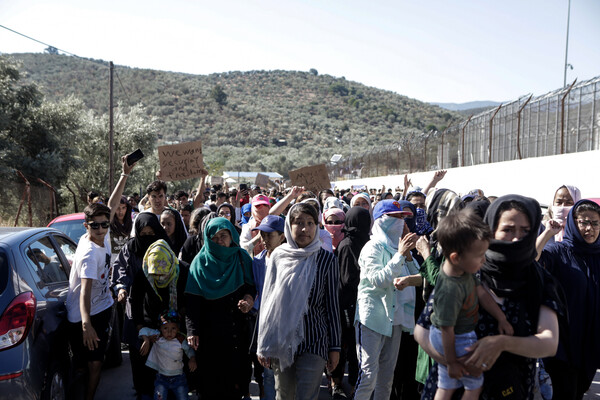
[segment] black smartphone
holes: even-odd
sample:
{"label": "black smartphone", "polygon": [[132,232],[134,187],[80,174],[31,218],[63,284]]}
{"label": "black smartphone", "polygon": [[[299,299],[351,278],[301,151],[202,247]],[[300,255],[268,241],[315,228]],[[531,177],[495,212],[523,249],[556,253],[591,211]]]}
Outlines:
{"label": "black smartphone", "polygon": [[144,157],[144,155],[140,148],[138,149],[133,152],[127,155],[127,156],[126,160],[128,165],[130,166]]}
{"label": "black smartphone", "polygon": [[247,184],[243,183],[242,182],[239,186],[239,190],[241,191],[246,190],[248,189]]}

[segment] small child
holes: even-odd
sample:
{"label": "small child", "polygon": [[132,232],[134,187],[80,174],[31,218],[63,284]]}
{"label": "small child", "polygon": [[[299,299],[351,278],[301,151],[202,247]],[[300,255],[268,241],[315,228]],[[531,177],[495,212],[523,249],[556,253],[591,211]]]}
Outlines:
{"label": "small child", "polygon": [[188,399],[188,390],[187,379],[183,371],[183,352],[185,352],[189,359],[188,365],[191,372],[195,371],[197,367],[194,350],[190,348],[185,337],[179,333],[179,316],[176,311],[165,311],[160,316],[160,326],[159,330],[144,327],[139,331],[139,335],[144,341],[140,353],[147,351],[156,335],[160,335],[152,347],[145,365],[157,371],[154,394],[154,400],[161,400],[166,399],[170,389],[175,395],[176,400],[184,400]]}
{"label": "small child", "polygon": [[[474,330],[478,321],[478,301],[485,310],[497,320],[500,334],[513,335],[513,329],[500,308],[474,274],[482,267],[492,234],[487,226],[479,217],[468,209],[457,213],[449,215],[440,222],[437,232],[437,236],[445,258],[436,283],[431,321],[430,340],[435,349],[445,357],[446,365],[439,365],[438,384],[435,400],[450,399],[457,388],[464,386],[465,390],[462,399],[478,399],[483,386],[483,375],[477,377],[469,376],[463,365],[459,363],[458,358],[466,354],[466,348],[478,341]],[[480,367],[485,370],[489,367],[484,364]]]}

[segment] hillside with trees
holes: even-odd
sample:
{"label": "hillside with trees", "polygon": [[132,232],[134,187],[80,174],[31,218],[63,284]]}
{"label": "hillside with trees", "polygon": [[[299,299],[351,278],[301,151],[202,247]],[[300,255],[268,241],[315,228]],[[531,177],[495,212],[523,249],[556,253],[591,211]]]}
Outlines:
{"label": "hillside with trees", "polygon": [[[209,75],[196,75],[116,66],[114,89],[116,99],[124,108],[140,105],[147,116],[153,119],[157,133],[157,144],[202,140],[204,145],[205,162],[212,173],[218,174],[225,170],[276,171],[286,175],[290,169],[327,161],[336,153],[348,156],[352,145],[354,155],[373,147],[391,144],[433,129],[442,130],[449,124],[461,120],[460,114],[387,91],[373,88],[341,78],[320,74],[314,68],[307,72],[293,71],[260,71],[216,73]],[[25,72],[24,81],[37,84],[47,100],[54,102],[73,96],[100,116],[108,112],[108,62],[51,54],[12,54],[13,58],[22,62],[21,70]]]}

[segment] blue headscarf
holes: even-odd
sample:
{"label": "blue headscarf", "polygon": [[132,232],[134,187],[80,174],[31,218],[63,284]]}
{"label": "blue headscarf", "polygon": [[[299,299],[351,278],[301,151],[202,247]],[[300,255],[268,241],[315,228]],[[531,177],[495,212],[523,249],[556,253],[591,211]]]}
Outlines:
{"label": "blue headscarf", "polygon": [[242,207],[242,212],[241,225],[247,224],[249,221],[250,217],[246,217],[244,214],[248,212],[251,212],[251,207],[252,207],[251,203],[248,203],[243,206]]}
{"label": "blue headscarf", "polygon": [[399,203],[402,210],[404,210],[406,207],[410,208],[411,212],[413,213],[413,217],[409,218],[408,217],[404,219],[411,233],[416,231],[416,222],[415,217],[417,213],[417,209],[416,208],[410,201],[405,200],[401,200],[397,202]]}
{"label": "blue headscarf", "polygon": [[575,212],[580,205],[587,203],[597,205],[596,203],[590,200],[584,199],[577,202],[571,209],[568,215],[562,243],[568,247],[572,247],[575,253],[580,253],[588,255],[596,254],[600,253],[600,234],[594,243],[590,244],[585,241],[579,231],[575,215]]}

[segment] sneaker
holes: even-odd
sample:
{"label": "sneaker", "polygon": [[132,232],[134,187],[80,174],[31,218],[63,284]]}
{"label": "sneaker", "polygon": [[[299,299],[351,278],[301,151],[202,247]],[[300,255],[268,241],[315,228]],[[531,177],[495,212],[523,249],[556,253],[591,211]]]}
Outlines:
{"label": "sneaker", "polygon": [[334,400],[343,399],[347,399],[347,396],[340,385],[335,385],[337,386],[333,386],[332,391],[332,399]]}

